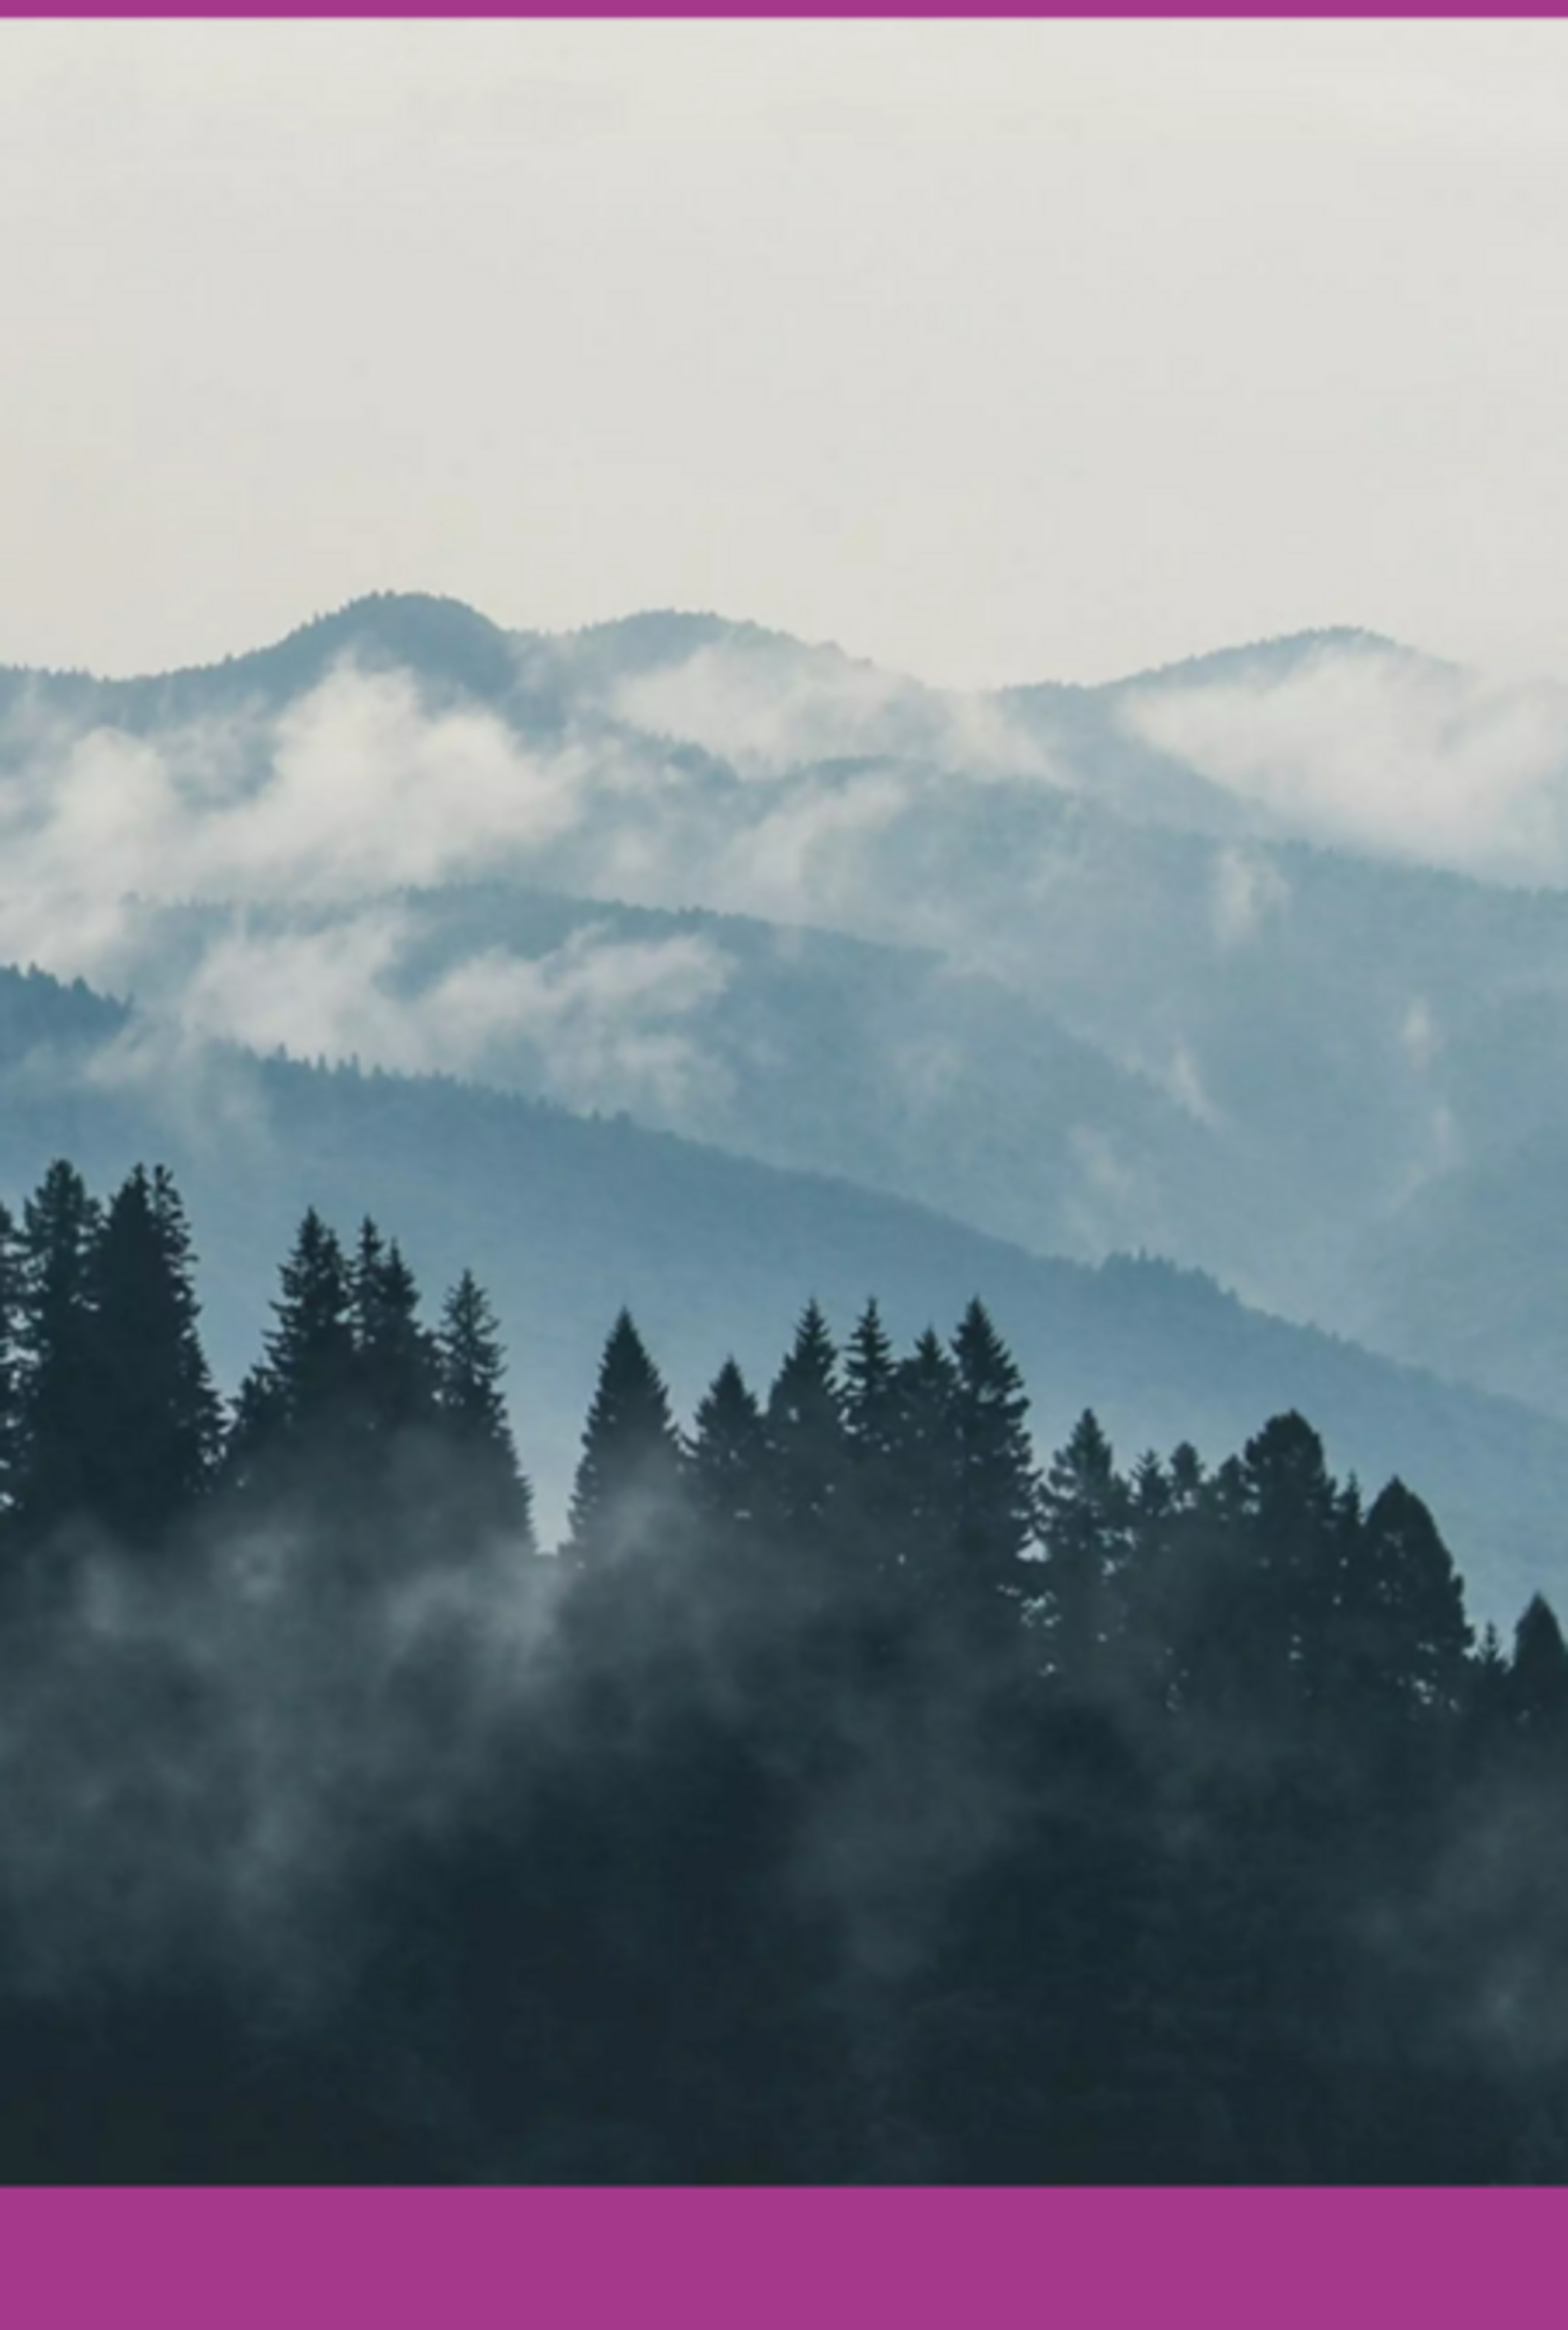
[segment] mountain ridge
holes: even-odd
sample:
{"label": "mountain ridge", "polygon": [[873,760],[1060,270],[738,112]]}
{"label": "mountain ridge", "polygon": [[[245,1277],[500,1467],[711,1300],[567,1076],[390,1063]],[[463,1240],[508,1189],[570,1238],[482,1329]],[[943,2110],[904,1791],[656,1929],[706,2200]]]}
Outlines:
{"label": "mountain ridge", "polygon": [[[407,642],[409,626],[420,621],[465,642],[493,641],[564,647],[619,639],[644,651],[655,639],[699,647],[727,642],[789,648],[808,656],[822,655],[927,689],[930,683],[874,657],[855,655],[833,639],[809,640],[791,632],[710,609],[647,608],[560,629],[505,626],[456,594],[389,589],[364,592],[295,624],[275,638],[212,658],[116,676],[103,676],[84,666],[57,667],[0,663],[0,677],[86,682],[102,689],[136,689],[164,683],[234,674],[241,668],[256,667],[307,643],[353,644],[366,638],[386,645],[385,623]],[[1176,678],[1226,677],[1247,663],[1275,658],[1287,664],[1327,648],[1396,652],[1432,665],[1443,660],[1359,625],[1329,625],[1232,643],[1094,681],[1027,679],[985,687],[930,688],[935,694],[1012,699],[1040,694],[1103,695]]]}

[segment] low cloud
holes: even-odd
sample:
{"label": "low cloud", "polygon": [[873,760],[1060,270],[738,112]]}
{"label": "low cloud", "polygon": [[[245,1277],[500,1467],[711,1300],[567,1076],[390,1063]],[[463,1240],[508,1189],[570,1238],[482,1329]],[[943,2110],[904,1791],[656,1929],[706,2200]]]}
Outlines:
{"label": "low cloud", "polygon": [[0,1855],[7,1984],[26,1994],[69,1994],[85,1982],[122,1984],[202,1960],[305,2003],[354,1972],[354,1899],[377,1859],[400,1843],[445,1831],[483,1788],[516,1712],[554,1672],[555,1569],[500,1541],[466,1563],[405,1562],[372,1593],[322,1595],[322,1548],[314,1534],[275,1525],[251,1534],[232,1530],[196,1567],[140,1562],[109,1546],[55,1549],[74,1561],[74,1588],[45,1628],[35,1627],[1,1660],[0,1775],[8,1807]]}
{"label": "low cloud", "polygon": [[703,645],[684,660],[620,679],[610,698],[616,715],[654,734],[682,738],[722,757],[751,781],[777,778],[798,764],[842,757],[903,757],[978,773],[1048,774],[1048,760],[1041,744],[993,698],[946,695],[828,648],[806,649],[792,639],[741,636]]}
{"label": "low cloud", "polygon": [[584,929],[542,960],[494,949],[429,978],[410,971],[418,922],[399,891],[510,868],[526,871],[585,819],[591,796],[620,793],[623,816],[659,776],[614,753],[596,757],[571,738],[550,754],[531,752],[499,719],[477,710],[430,712],[406,675],[362,672],[349,664],[274,717],[253,709],[226,721],[185,723],[147,738],[101,725],[75,734],[24,698],[0,734],[0,955],[136,995],[166,1027],[118,1047],[106,1074],[133,1077],[165,1056],[170,1042],[224,1040],[335,1058],[357,1056],[392,1069],[479,1073],[500,1047],[531,1047],[536,1083],[571,1105],[678,1108],[713,1077],[680,1023],[723,990],[730,968],[720,948],[695,934],[634,944]]}
{"label": "low cloud", "polygon": [[110,980],[135,964],[136,899],[339,900],[458,876],[543,847],[581,816],[584,768],[571,748],[551,757],[528,753],[497,718],[479,712],[426,712],[411,679],[342,668],[273,720],[256,714],[174,727],[149,739],[100,725],[83,734],[42,725],[31,708],[0,734],[0,944],[10,957],[34,956],[52,969]]}
{"label": "low cloud", "polygon": [[688,1025],[723,992],[733,968],[723,950],[705,936],[685,933],[646,942],[619,938],[599,923],[581,925],[544,955],[526,956],[491,947],[421,982],[409,974],[421,936],[418,918],[407,904],[379,903],[312,926],[296,927],[241,911],[219,921],[204,940],[194,968],[182,973],[169,1001],[188,1040],[234,1040],[259,1050],[372,1062],[396,1072],[491,1075],[577,1108],[651,1108],[665,1114],[723,1097],[723,1073]]}
{"label": "low cloud", "polygon": [[1364,645],[1324,650],[1272,677],[1265,668],[1242,680],[1142,688],[1127,698],[1122,715],[1137,735],[1268,813],[1275,826],[1305,838],[1528,883],[1568,876],[1568,687],[1495,682],[1394,649]]}
{"label": "low cloud", "polygon": [[1178,1040],[1157,1078],[1170,1097],[1195,1121],[1209,1128],[1220,1122],[1220,1113],[1207,1090],[1195,1055],[1185,1040]]}
{"label": "low cloud", "polygon": [[1211,898],[1211,927],[1221,948],[1238,948],[1259,935],[1270,919],[1283,911],[1289,898],[1289,884],[1276,864],[1254,851],[1233,847],[1222,849],[1216,857]]}

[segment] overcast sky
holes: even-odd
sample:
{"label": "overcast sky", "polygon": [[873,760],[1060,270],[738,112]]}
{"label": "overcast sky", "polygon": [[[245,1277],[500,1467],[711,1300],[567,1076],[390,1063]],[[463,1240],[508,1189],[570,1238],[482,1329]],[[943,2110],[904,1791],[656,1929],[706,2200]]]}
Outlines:
{"label": "overcast sky", "polygon": [[1360,623],[1495,669],[1568,675],[1568,24],[0,24],[0,660],[151,669],[250,646],[369,588],[454,592],[508,624],[557,629],[655,605],[721,609],[952,683],[1106,676],[1223,643],[1327,622]]}

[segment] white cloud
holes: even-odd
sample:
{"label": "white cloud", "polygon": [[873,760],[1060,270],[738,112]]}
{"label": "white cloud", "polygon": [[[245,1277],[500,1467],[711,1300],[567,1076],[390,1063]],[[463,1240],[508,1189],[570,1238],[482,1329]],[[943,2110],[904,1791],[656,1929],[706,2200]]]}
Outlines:
{"label": "white cloud", "polygon": [[193,870],[204,888],[242,886],[248,895],[340,895],[458,875],[492,861],[497,852],[535,847],[568,829],[579,812],[574,788],[582,770],[570,753],[549,761],[526,753],[499,720],[475,710],[429,715],[404,675],[366,675],[345,667],[287,711],[279,722],[269,778],[259,791],[199,827]]}
{"label": "white cloud", "polygon": [[[624,1108],[669,1115],[723,1097],[723,1072],[685,1023],[722,993],[732,971],[728,956],[706,937],[685,933],[649,942],[621,941],[600,925],[579,927],[557,948],[535,959],[493,949],[467,959],[422,986],[406,976],[419,926],[408,907],[379,903],[314,927],[290,927],[238,913],[205,940],[194,968],[181,977],[170,1000],[186,1042],[227,1038],[265,1051],[279,1047],[303,1057],[358,1058],[404,1073],[491,1074],[577,1108]],[[119,1063],[127,1075],[163,1060],[163,1049],[142,1045]]]}
{"label": "white cloud", "polygon": [[1489,680],[1406,654],[1364,645],[1324,650],[1286,672],[1211,685],[1172,685],[1133,694],[1122,715],[1144,740],[1187,762],[1205,777],[1263,809],[1280,827],[1308,838],[1523,881],[1563,879],[1568,873],[1568,688],[1546,683],[1516,684]]}
{"label": "white cloud", "polygon": [[501,1044],[524,1038],[538,1049],[544,1087],[552,1096],[573,1106],[649,1107],[663,1115],[722,1097],[724,1072],[681,1023],[721,995],[730,978],[730,960],[706,937],[684,933],[651,942],[618,941],[597,926],[587,926],[543,958],[528,961],[492,951],[456,966],[415,1008],[415,1017],[434,1051],[480,1070]]}
{"label": "white cloud", "polygon": [[963,769],[971,775],[1053,773],[1045,750],[993,698],[936,692],[906,677],[845,656],[834,647],[806,648],[792,639],[741,634],[702,645],[681,661],[627,677],[614,689],[610,702],[616,715],[654,734],[680,737],[723,758],[751,781],[767,781],[804,762],[858,757],[902,757]]}
{"label": "white cloud", "polygon": [[1222,849],[1215,859],[1211,903],[1211,924],[1217,942],[1223,948],[1238,946],[1258,935],[1270,914],[1281,911],[1289,901],[1289,886],[1276,863],[1256,852],[1232,847]]}
{"label": "white cloud", "polygon": [[8,958],[36,959],[54,971],[111,981],[134,976],[139,953],[133,899],[343,900],[459,876],[523,857],[566,832],[581,814],[590,779],[582,754],[570,745],[553,757],[529,753],[498,719],[478,711],[429,713],[409,677],[341,668],[270,723],[257,713],[170,728],[147,740],[103,725],[80,734],[41,723],[25,705],[0,742],[0,948]]}
{"label": "white cloud", "polygon": [[867,873],[857,854],[844,846],[881,834],[904,813],[912,797],[909,782],[892,770],[874,769],[837,780],[798,784],[728,844],[715,870],[724,902],[755,913],[827,921],[845,900],[864,891]]}
{"label": "white cloud", "polygon": [[1178,1040],[1158,1080],[1176,1104],[1201,1124],[1213,1127],[1219,1122],[1219,1113],[1206,1090],[1195,1053],[1185,1040]]}

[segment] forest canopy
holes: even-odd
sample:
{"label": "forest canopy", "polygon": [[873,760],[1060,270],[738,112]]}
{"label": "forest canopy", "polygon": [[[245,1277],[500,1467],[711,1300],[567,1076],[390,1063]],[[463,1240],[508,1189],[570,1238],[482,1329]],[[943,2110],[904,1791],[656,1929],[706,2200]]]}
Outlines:
{"label": "forest canopy", "polygon": [[1568,2169],[1568,2083],[1556,1999],[1567,1934],[1568,1650],[1547,1601],[1531,1600],[1509,1648],[1473,1630],[1440,1527],[1412,1487],[1337,1480],[1307,1419],[1280,1414],[1214,1466],[1186,1444],[1121,1464],[1091,1411],[1042,1463],[1020,1372],[984,1304],[899,1350],[869,1299],[842,1343],[810,1299],[768,1385],[724,1358],[686,1422],[628,1311],[609,1329],[563,1540],[543,1551],[505,1400],[501,1325],[468,1272],[430,1319],[399,1243],[368,1218],[347,1238],[310,1210],[282,1264],[264,1346],[231,1402],[220,1400],[203,1351],[193,1238],[171,1175],[137,1165],[106,1199],[62,1159],[0,1227],[0,1957],[9,2081],[0,2168],[11,2181],[1534,2181]]}

